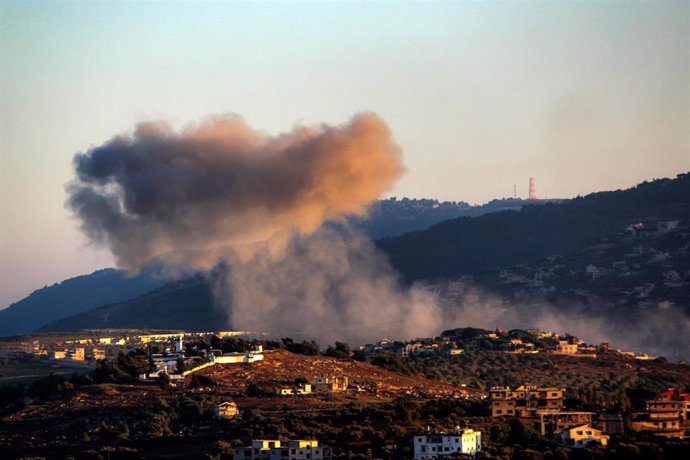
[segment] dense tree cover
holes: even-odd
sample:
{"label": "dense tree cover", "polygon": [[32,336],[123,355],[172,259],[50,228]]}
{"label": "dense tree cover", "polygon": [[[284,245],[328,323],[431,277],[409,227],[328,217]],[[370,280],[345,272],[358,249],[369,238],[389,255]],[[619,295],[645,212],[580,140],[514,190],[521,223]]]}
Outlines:
{"label": "dense tree cover", "polygon": [[283,347],[288,351],[299,354],[310,355],[314,356],[319,354],[319,347],[317,343],[313,340],[310,341],[304,340],[301,342],[295,342],[291,337],[286,337],[281,339]]}
{"label": "dense tree cover", "polygon": [[[636,434],[613,438],[610,449],[593,448],[578,452],[561,447],[557,441],[543,437],[519,423],[489,418],[488,401],[447,399],[427,400],[410,397],[401,397],[388,402],[354,402],[334,407],[329,403],[323,406],[266,404],[241,409],[241,417],[233,421],[220,421],[213,417],[213,405],[222,399],[212,394],[182,393],[167,390],[160,393],[160,400],[146,403],[134,409],[99,415],[99,425],[94,429],[85,430],[79,446],[72,445],[72,449],[95,450],[100,456],[105,446],[123,454],[133,455],[163,448],[176,449],[175,445],[194,446],[214,458],[231,451],[233,445],[246,445],[255,438],[318,438],[323,445],[334,446],[334,460],[366,459],[370,449],[374,458],[393,460],[411,458],[412,436],[427,430],[446,430],[469,425],[483,432],[484,450],[477,459],[511,460],[528,458],[545,459],[578,459],[669,458],[673,455],[688,454],[690,443],[655,439]],[[560,375],[546,357],[513,355],[490,352],[469,352],[467,356],[446,357],[441,355],[409,360],[389,353],[379,353],[371,357],[372,362],[410,373],[437,373],[436,378],[463,379],[470,375],[491,382],[504,382],[509,377],[516,386],[526,377],[535,383],[558,385],[564,377],[574,383],[567,393],[569,409],[608,408],[628,412],[670,381],[647,375],[618,375],[614,372],[583,376],[573,372]],[[25,391],[10,386],[0,387],[0,401],[23,399],[28,393],[37,398],[49,398],[94,381],[95,372],[84,377],[74,376],[69,379],[51,376],[37,382]],[[121,355],[109,366],[99,365],[101,378],[108,381],[120,375],[125,383],[139,370],[141,351]],[[247,388],[248,395],[254,398],[268,397],[272,392],[253,382]],[[214,386],[213,379],[194,374],[190,380],[193,388]],[[117,384],[90,386],[116,392]],[[304,383],[307,379],[299,376],[294,383]]]}
{"label": "dense tree cover", "polygon": [[477,273],[509,266],[555,254],[568,254],[607,234],[614,233],[628,225],[652,216],[657,219],[678,220],[690,220],[690,174],[681,174],[675,179],[664,179],[643,183],[628,190],[595,193],[558,204],[526,206],[520,210],[494,213],[472,218],[464,217],[446,221],[425,230],[379,241],[379,247],[386,252],[395,268],[409,281],[424,279],[442,279],[468,273]]}
{"label": "dense tree cover", "polygon": [[102,383],[123,383],[136,382],[139,375],[148,371],[150,367],[150,363],[148,353],[144,350],[140,349],[130,351],[127,353],[120,352],[115,361],[107,360],[101,360],[97,361],[95,370],[91,375],[95,382]]}
{"label": "dense tree cover", "polygon": [[349,359],[351,352],[350,348],[347,343],[341,342],[336,341],[334,346],[328,346],[324,353],[323,352],[324,356],[328,356],[337,358],[342,359]]}
{"label": "dense tree cover", "polygon": [[420,373],[421,369],[410,361],[394,353],[380,351],[374,354],[370,359],[371,364],[393,371],[402,373],[408,375],[412,375]]}

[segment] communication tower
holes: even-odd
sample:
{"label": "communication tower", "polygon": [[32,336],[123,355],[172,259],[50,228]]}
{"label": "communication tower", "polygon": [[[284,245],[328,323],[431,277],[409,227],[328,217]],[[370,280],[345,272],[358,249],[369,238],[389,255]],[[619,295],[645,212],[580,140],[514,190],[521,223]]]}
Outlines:
{"label": "communication tower", "polygon": [[530,177],[529,184],[529,200],[536,200],[537,198],[536,191],[535,182],[533,177]]}

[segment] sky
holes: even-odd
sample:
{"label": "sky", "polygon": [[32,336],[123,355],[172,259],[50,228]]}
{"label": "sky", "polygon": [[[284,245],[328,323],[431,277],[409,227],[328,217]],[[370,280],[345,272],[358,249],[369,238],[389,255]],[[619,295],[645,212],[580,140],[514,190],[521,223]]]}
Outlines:
{"label": "sky", "polygon": [[142,121],[165,120],[178,127],[210,114],[240,113],[251,127],[272,135],[291,130],[296,124],[345,123],[357,112],[373,111],[386,121],[403,152],[408,172],[385,196],[425,197],[478,203],[512,195],[515,184],[519,196],[526,197],[529,177],[535,177],[539,197],[571,197],[596,191],[626,188],[643,181],[690,171],[690,1],[380,2],[16,2],[0,0],[0,309],[38,288],[114,264],[112,254],[89,244],[65,205],[65,184],[73,178],[72,156],[104,143]]}

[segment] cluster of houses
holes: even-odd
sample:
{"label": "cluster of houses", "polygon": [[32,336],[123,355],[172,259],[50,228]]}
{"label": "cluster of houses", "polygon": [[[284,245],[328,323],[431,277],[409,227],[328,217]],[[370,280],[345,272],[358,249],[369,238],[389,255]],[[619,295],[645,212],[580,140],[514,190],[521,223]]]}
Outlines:
{"label": "cluster of houses", "polygon": [[[234,447],[233,452],[233,460],[330,460],[332,456],[332,448],[325,446],[321,446],[318,440],[308,439],[283,441],[274,439],[253,440],[251,446]],[[481,451],[481,432],[469,428],[446,433],[426,434],[414,435],[413,440],[413,460],[440,458],[444,456],[461,454],[474,456]]]}
{"label": "cluster of houses", "polygon": [[254,333],[242,331],[188,332],[180,331],[181,332],[137,335],[126,334],[97,337],[84,337],[84,334],[77,334],[82,337],[63,338],[59,335],[34,336],[20,341],[0,341],[0,357],[31,355],[38,358],[78,363],[85,362],[93,362],[115,355],[120,351],[131,349],[144,348],[150,345],[158,345],[164,352],[171,353],[178,351],[176,344],[185,339],[194,340],[208,340],[214,336],[222,338],[227,337],[249,335]]}
{"label": "cluster of houses", "polygon": [[632,428],[637,431],[643,431],[651,433],[658,436],[671,437],[683,437],[689,426],[688,414],[690,413],[690,393],[683,392],[678,388],[672,387],[661,393],[659,399],[646,401],[646,407],[644,412],[637,413],[633,414]]}
{"label": "cluster of houses", "polygon": [[166,350],[162,353],[155,353],[150,355],[151,367],[146,373],[139,375],[139,380],[151,382],[160,378],[162,374],[166,374],[171,385],[182,386],[186,376],[192,373],[211,366],[223,364],[253,363],[264,359],[263,345],[257,345],[252,351],[224,353],[220,350],[213,349],[204,357],[195,356],[187,358],[183,345],[183,336],[179,335],[175,350]]}
{"label": "cluster of houses", "polygon": [[464,349],[457,347],[449,337],[432,337],[434,338],[423,339],[407,342],[392,341],[386,338],[382,339],[374,344],[366,344],[357,348],[362,352],[366,354],[373,354],[377,352],[388,352],[393,353],[405,358],[438,354],[444,354],[448,356],[456,356],[464,353]]}
{"label": "cluster of houses", "polygon": [[514,389],[507,387],[495,387],[490,390],[492,417],[514,417],[518,419],[524,424],[532,427],[543,435],[550,435],[560,437],[566,445],[576,448],[595,444],[606,445],[609,436],[592,427],[592,412],[570,411],[564,411],[564,395],[565,389],[559,388],[524,385]]}
{"label": "cluster of houses", "polygon": [[0,351],[0,356],[11,357],[19,357],[23,355],[30,355],[40,359],[59,360],[66,363],[81,364],[92,363],[98,360],[105,359],[107,355],[106,349],[97,342],[95,342],[90,339],[64,340],[53,340],[46,342],[36,339],[32,339],[25,341],[13,341],[3,342]]}
{"label": "cluster of houses", "polygon": [[[497,387],[490,389],[492,417],[513,417],[542,434],[559,439],[564,446],[575,449],[585,448],[594,445],[606,446],[612,434],[624,433],[623,420],[621,414],[605,414],[597,420],[601,429],[593,426],[593,412],[564,411],[564,389],[560,388],[524,385],[517,388]],[[663,392],[658,400],[648,401],[646,412],[634,414],[631,429],[668,437],[682,437],[688,425],[688,415],[690,411],[690,393],[683,392],[678,388],[671,388]],[[461,454],[474,456],[482,449],[482,435],[480,431],[468,428],[458,429],[454,431],[420,434],[413,437],[413,456],[415,460],[438,458],[444,456]],[[301,440],[282,443],[278,440],[254,440],[251,446],[234,448],[234,459],[331,459],[331,448],[320,447],[317,440]],[[226,401],[216,405],[216,416],[225,419],[237,418],[240,412],[236,403]],[[347,383],[332,378],[316,377],[313,384],[328,385],[320,391],[346,390]]]}
{"label": "cluster of houses", "polygon": [[[564,411],[564,389],[559,388],[524,385],[514,389],[507,387],[495,387],[490,390],[492,417],[515,417],[526,425],[532,427],[543,435],[549,435],[559,437],[565,445],[575,448],[587,447],[593,444],[606,445],[610,435],[624,432],[623,420],[621,414],[605,414],[600,419],[603,430],[592,427],[594,412]],[[669,388],[656,400],[646,401],[646,411],[633,414],[632,429],[636,431],[643,431],[656,435],[670,437],[683,437],[688,427],[688,413],[690,413],[690,393],[684,393],[678,388]]]}
{"label": "cluster of houses", "polygon": [[[496,282],[498,286],[510,286],[513,300],[522,303],[542,300],[547,296],[554,293],[583,297],[593,302],[598,299],[603,288],[609,291],[609,287],[624,284],[629,287],[618,289],[619,297],[616,302],[636,305],[641,308],[650,308],[665,304],[668,291],[690,287],[690,274],[680,261],[686,260],[690,252],[690,245],[681,243],[669,247],[661,241],[670,234],[687,242],[690,238],[690,228],[683,221],[650,221],[631,223],[615,235],[605,238],[584,251],[597,255],[581,265],[560,256],[551,256],[540,262],[525,263],[498,271],[497,279],[491,278],[489,282]],[[587,282],[587,287],[582,286],[583,279]]]}
{"label": "cluster of houses", "polygon": [[74,348],[70,348],[54,349],[46,355],[51,359],[57,360],[86,361],[94,362],[98,360],[106,359],[106,350],[99,348],[72,347]]}
{"label": "cluster of houses", "polygon": [[[610,349],[609,343],[604,342],[597,346],[589,345],[579,338],[570,335],[562,336],[554,332],[535,329],[527,329],[523,331],[534,338],[512,336],[510,331],[499,329],[489,331],[471,340],[468,346],[472,349],[482,349],[489,343],[488,347],[492,350],[515,354],[534,354],[546,352],[563,355],[575,356],[585,358],[596,358],[598,352]],[[372,354],[383,351],[393,353],[405,358],[411,358],[432,355],[458,356],[465,353],[465,349],[461,347],[450,337],[443,336],[404,342],[394,342],[387,339],[383,339],[375,344],[368,344],[358,347],[360,351],[366,354]],[[629,352],[619,351],[624,354],[630,354],[637,359],[656,359],[651,356]],[[544,345],[543,339],[548,339],[553,345]]]}

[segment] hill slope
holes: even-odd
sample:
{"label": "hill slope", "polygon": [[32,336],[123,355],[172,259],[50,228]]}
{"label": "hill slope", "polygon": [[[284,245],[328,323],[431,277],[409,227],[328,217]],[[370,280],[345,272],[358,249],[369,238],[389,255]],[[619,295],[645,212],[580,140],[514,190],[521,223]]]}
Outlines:
{"label": "hill slope", "polygon": [[[521,210],[496,213],[473,218],[461,218],[444,222],[427,230],[379,241],[380,247],[387,253],[395,267],[409,280],[421,279],[432,280],[508,267],[523,261],[536,260],[552,254],[569,254],[585,248],[594,240],[621,230],[625,225],[646,219],[690,219],[690,175],[685,174],[673,180],[665,179],[643,184],[629,190],[598,193],[562,203],[525,207]],[[133,300],[119,303],[57,321],[44,327],[43,331],[63,331],[87,328],[181,328],[189,330],[218,329],[228,327],[226,316],[215,307],[209,284],[202,277],[183,282],[171,283],[160,289]]]}
{"label": "hill slope", "polygon": [[[152,269],[136,277],[128,277],[124,272],[112,269],[100,270],[91,274],[69,279],[55,285],[38,290],[26,298],[15,303],[5,310],[0,310],[0,336],[12,335],[33,331],[48,323],[106,305],[119,304],[139,296],[159,287],[171,279],[161,279],[153,273],[156,269]],[[373,238],[398,235],[408,231],[423,229],[449,218],[457,217],[461,215],[476,215],[506,209],[517,209],[529,202],[522,200],[496,200],[481,206],[471,206],[463,202],[440,202],[429,199],[412,199],[404,198],[400,200],[394,199],[380,200],[372,205],[369,215],[365,218],[351,218],[349,224]],[[92,321],[103,324],[97,315],[87,315],[77,321],[83,322],[88,317]]]}
{"label": "hill slope", "polygon": [[157,329],[176,329],[195,331],[222,329],[227,327],[226,315],[221,309],[216,308],[210,285],[203,276],[196,276],[186,280],[171,282],[157,289],[133,299],[105,306],[57,320],[42,327],[39,331],[71,331],[84,329],[123,328],[147,329],[152,325]]}
{"label": "hill slope", "polygon": [[69,279],[35,291],[27,297],[0,311],[0,336],[15,335],[32,331],[53,320],[83,312],[105,304],[123,301],[137,296],[156,288],[165,282],[151,271],[145,271],[136,276],[131,277],[121,270],[109,269],[102,269],[89,274]]}
{"label": "hill slope", "polygon": [[540,206],[525,206],[519,211],[500,212],[473,218],[463,217],[441,223],[425,230],[379,241],[379,247],[387,253],[392,263],[407,280],[446,278],[468,273],[477,273],[557,254],[568,254],[585,246],[597,238],[620,231],[624,226],[648,219],[663,220],[690,220],[690,174],[681,174],[675,179],[663,179],[643,183],[633,188],[621,191],[595,193],[558,204],[547,204]]}

